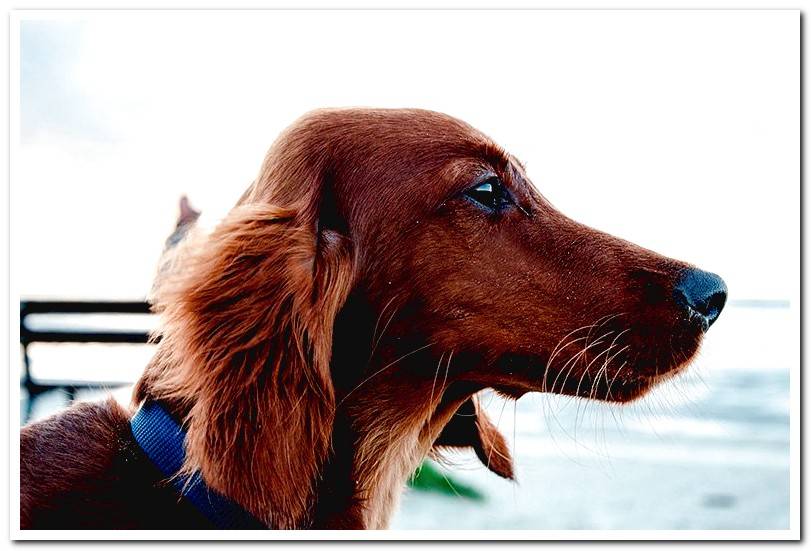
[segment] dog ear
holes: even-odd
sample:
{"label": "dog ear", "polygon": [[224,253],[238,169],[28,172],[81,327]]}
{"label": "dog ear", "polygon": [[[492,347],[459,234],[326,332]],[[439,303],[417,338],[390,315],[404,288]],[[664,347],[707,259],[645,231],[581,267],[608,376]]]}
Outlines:
{"label": "dog ear", "polygon": [[348,239],[333,229],[318,227],[318,200],[309,193],[300,201],[284,208],[264,201],[252,202],[248,193],[173,277],[162,286],[159,299],[164,318],[158,351],[135,395],[137,401],[149,395],[179,402],[187,407],[187,469],[199,469],[208,485],[237,501],[267,524],[281,529],[299,526],[311,506],[308,500],[329,447],[335,404],[330,369],[333,323],[350,290],[352,279],[352,257]]}
{"label": "dog ear", "polygon": [[514,480],[513,461],[505,438],[493,424],[482,409],[477,398],[473,396],[464,402],[442,431],[434,444],[435,447],[447,447],[451,448],[472,447],[480,461],[490,470],[501,477]]}

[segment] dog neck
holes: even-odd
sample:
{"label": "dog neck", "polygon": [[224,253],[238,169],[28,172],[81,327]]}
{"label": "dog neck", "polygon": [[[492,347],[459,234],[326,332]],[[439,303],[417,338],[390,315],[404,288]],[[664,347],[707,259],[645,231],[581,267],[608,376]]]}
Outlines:
{"label": "dog neck", "polygon": [[409,478],[428,454],[441,431],[459,407],[472,393],[467,389],[451,388],[443,392],[437,381],[432,393],[431,385],[401,384],[406,382],[396,375],[375,383],[370,381],[366,387],[354,394],[342,405],[333,434],[333,453],[324,471],[324,475],[317,497],[316,514],[313,520],[315,528],[383,529],[387,528]]}
{"label": "dog neck", "polygon": [[332,453],[325,467],[318,493],[314,526],[320,528],[354,528],[381,529],[387,527],[408,480],[429,452],[437,437],[458,408],[476,389],[451,384],[447,363],[436,360],[426,339],[404,337],[392,321],[395,312],[405,308],[390,303],[379,313],[365,301],[365,292],[350,297],[336,321],[331,367],[338,403],[332,438]]}

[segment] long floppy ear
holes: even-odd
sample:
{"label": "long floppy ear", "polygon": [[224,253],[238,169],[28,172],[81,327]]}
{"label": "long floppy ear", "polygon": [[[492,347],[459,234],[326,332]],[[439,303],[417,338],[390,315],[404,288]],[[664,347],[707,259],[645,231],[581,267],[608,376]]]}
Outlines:
{"label": "long floppy ear", "polygon": [[308,515],[312,490],[329,448],[335,405],[330,369],[333,323],[350,290],[352,279],[352,255],[347,237],[327,228],[318,229],[318,201],[311,197],[286,208],[263,202],[238,204],[173,278],[165,283],[158,298],[164,315],[158,351],[135,395],[136,401],[148,395],[178,402],[187,408],[187,469],[200,469],[206,483],[238,502],[273,528],[294,528]]}
{"label": "long floppy ear", "polygon": [[452,448],[471,447],[481,462],[490,470],[501,477],[514,480],[513,461],[506,440],[490,420],[480,406],[478,399],[474,396],[465,401],[442,431],[434,444],[435,447],[448,447]]}

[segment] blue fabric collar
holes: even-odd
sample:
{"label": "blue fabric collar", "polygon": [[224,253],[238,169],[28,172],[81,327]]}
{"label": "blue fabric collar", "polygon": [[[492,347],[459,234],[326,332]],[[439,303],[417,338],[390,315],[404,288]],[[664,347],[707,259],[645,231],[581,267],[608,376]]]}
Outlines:
{"label": "blue fabric collar", "polygon": [[179,425],[159,403],[154,401],[146,401],[131,420],[130,424],[135,440],[149,458],[170,481],[179,494],[185,498],[219,529],[264,529],[268,528],[237,504],[213,490],[207,487],[198,471],[189,476],[175,476],[179,471],[185,459],[185,433]]}

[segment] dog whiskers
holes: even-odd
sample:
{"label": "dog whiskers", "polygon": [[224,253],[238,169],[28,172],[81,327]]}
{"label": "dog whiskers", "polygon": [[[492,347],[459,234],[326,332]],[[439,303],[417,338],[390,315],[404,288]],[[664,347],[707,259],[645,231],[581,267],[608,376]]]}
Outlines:
{"label": "dog whiskers", "polygon": [[[580,396],[580,390],[584,377],[588,375],[588,371],[598,358],[604,355],[605,357],[603,364],[594,377],[590,390],[588,398],[591,399],[595,397],[596,389],[600,379],[601,375],[605,376],[606,382],[608,385],[608,370],[614,358],[628,348],[627,344],[611,356],[611,352],[617,345],[618,340],[631,329],[625,329],[616,335],[607,349],[595,357],[584,370],[575,392],[575,396]],[[580,401],[575,414],[575,432],[577,429],[579,416],[580,414]]]}
{"label": "dog whiskers", "polygon": [[[611,397],[611,389],[616,379],[620,369],[626,365],[627,361],[622,363],[622,365],[617,371],[611,381],[608,380],[608,374],[606,370],[605,376],[607,387],[606,393],[606,397],[610,399]],[[621,348],[615,353],[607,360],[607,364],[611,365],[610,364],[616,357],[624,352],[630,348],[630,345],[626,345]]]}
{"label": "dog whiskers", "polygon": [[[429,435],[434,438],[431,426],[432,417],[435,410],[434,401],[434,393],[437,376],[444,357],[444,352],[438,362],[433,382],[429,402],[429,406],[427,424]],[[446,364],[444,376],[439,388],[439,394],[440,400],[446,384],[449,371],[449,367],[453,356],[453,350],[450,351]]]}
{"label": "dog whiskers", "polygon": [[[429,400],[429,404],[433,404],[433,400],[435,387],[438,376],[440,366],[444,357],[444,351],[440,356],[435,370],[435,374],[433,378],[430,394]],[[431,420],[433,413],[433,409],[431,406],[428,411],[428,417],[427,422],[429,433],[430,435],[431,429]]]}
{"label": "dog whiskers", "polygon": [[[593,330],[600,327],[614,319],[625,314],[625,311],[620,313],[610,314],[597,319],[594,323],[577,328],[566,335],[556,344],[546,363],[542,380],[542,392],[548,392],[548,382],[549,370],[558,354],[564,349],[574,343],[585,339],[587,343],[586,350],[588,349],[588,343]],[[550,400],[544,400],[543,407],[545,412],[544,417],[549,433],[553,440],[557,446],[557,441],[554,437],[554,432],[549,421],[550,416],[567,436],[577,443],[576,436],[573,438],[563,426],[558,418],[558,415],[552,406]],[[569,364],[567,361],[559,372],[553,383],[551,392],[553,393],[560,376]],[[580,337],[567,342],[566,339],[573,336],[579,332],[588,329],[588,334],[584,337]],[[575,362],[581,356],[583,351],[579,354],[575,355]],[[564,387],[569,374],[568,372],[564,380],[563,385]]]}
{"label": "dog whiskers", "polygon": [[560,388],[561,392],[565,388],[571,374],[577,363],[588,351],[590,349],[604,342],[602,339],[606,338],[614,332],[610,331],[600,336],[600,337],[595,341],[587,345],[579,352],[567,361],[561,369],[553,382],[551,392],[554,393],[557,386],[557,382],[568,366],[569,366]]}
{"label": "dog whiskers", "polygon": [[629,345],[627,345],[614,354],[609,357],[610,352],[615,346],[621,337],[630,331],[630,327],[618,333],[614,338],[611,344],[607,350],[606,359],[602,369],[596,374],[592,389],[588,397],[592,399],[595,389],[595,385],[598,384],[601,372],[605,375],[606,383],[608,386],[608,368],[611,362],[618,355],[628,348]]}
{"label": "dog whiskers", "polygon": [[617,370],[608,387],[608,391],[607,391],[609,398],[611,395],[611,390],[613,387],[614,383],[618,377],[623,368],[627,365],[627,361],[626,361],[621,364],[621,365]]}
{"label": "dog whiskers", "polygon": [[575,342],[583,339],[583,337],[573,340],[563,345],[566,340],[567,339],[580,331],[593,328],[597,323],[580,327],[574,330],[562,337],[553,349],[548,360],[547,359],[542,381],[542,392],[546,392],[546,383],[548,371],[554,360],[561,351]]}
{"label": "dog whiskers", "polygon": [[[553,364],[556,357],[562,350],[575,343],[585,339],[588,347],[591,334],[594,329],[601,327],[618,317],[626,314],[626,312],[620,312],[603,316],[591,324],[580,327],[572,331],[563,337],[553,349],[548,360],[547,360],[542,379],[542,388],[541,392],[547,392],[547,381],[549,369]],[[586,336],[577,338],[563,344],[567,339],[577,333],[587,329],[589,330]],[[554,383],[551,391],[554,392]]]}
{"label": "dog whiskers", "polygon": [[390,299],[383,308],[376,322],[372,338],[373,343],[367,363],[371,362],[375,352],[386,331],[394,317],[397,311],[396,307],[382,329],[379,335],[377,335],[377,331],[380,321],[386,310],[397,297],[396,295]]}
{"label": "dog whiskers", "polygon": [[435,343],[429,343],[401,356],[373,373],[346,394],[337,405],[336,408],[340,406],[349,396],[373,378],[387,369],[404,359],[433,345]]}

